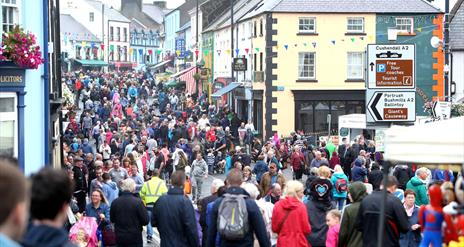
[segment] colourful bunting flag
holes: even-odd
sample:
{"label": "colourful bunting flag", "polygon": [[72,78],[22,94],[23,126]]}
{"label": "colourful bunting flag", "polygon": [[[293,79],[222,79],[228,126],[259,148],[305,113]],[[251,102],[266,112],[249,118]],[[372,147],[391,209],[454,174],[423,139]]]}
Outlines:
{"label": "colourful bunting flag", "polygon": [[176,50],[176,55],[179,56],[180,55],[180,51],[178,50]]}
{"label": "colourful bunting flag", "polygon": [[422,32],[422,28],[417,28],[418,33],[419,32]]}
{"label": "colourful bunting flag", "polygon": [[296,47],[299,45],[295,44],[293,45]]}
{"label": "colourful bunting flag", "polygon": [[209,53],[209,51],[208,50],[204,50],[204,52],[203,52],[206,57]]}
{"label": "colourful bunting flag", "polygon": [[104,44],[101,44],[100,47],[103,51],[105,46]]}
{"label": "colourful bunting flag", "polygon": [[312,42],[313,47],[315,48],[317,44],[316,42]]}
{"label": "colourful bunting flag", "polygon": [[130,48],[129,51],[131,55],[133,52],[133,48]]}
{"label": "colourful bunting flag", "polygon": [[140,55],[143,55],[143,49],[139,49],[138,51]]}
{"label": "colourful bunting flag", "polygon": [[373,41],[373,36],[371,34],[369,37],[368,35],[369,41]]}
{"label": "colourful bunting flag", "polygon": [[331,41],[334,46],[336,43],[336,42],[337,41],[333,40]]}
{"label": "colourful bunting flag", "polygon": [[286,44],[285,43],[284,47],[287,51],[288,49],[288,45]]}
{"label": "colourful bunting flag", "polygon": [[258,53],[260,50],[260,48],[255,48],[255,49]]}
{"label": "colourful bunting flag", "polygon": [[235,49],[236,54],[238,57],[239,53],[239,49]]}
{"label": "colourful bunting flag", "polygon": [[110,45],[110,50],[113,51],[114,49],[114,45]]}
{"label": "colourful bunting flag", "polygon": [[161,54],[162,51],[160,50],[156,50],[156,51],[158,55]]}
{"label": "colourful bunting flag", "polygon": [[249,53],[249,48],[245,48],[246,55],[247,54]]}
{"label": "colourful bunting flag", "polygon": [[84,41],[81,42],[83,48],[84,47],[85,47],[87,43]]}
{"label": "colourful bunting flag", "polygon": [[307,43],[303,43],[304,46],[307,46]]}
{"label": "colourful bunting flag", "polygon": [[355,38],[351,38],[351,41],[354,42],[355,42]]}
{"label": "colourful bunting flag", "polygon": [[218,57],[219,55],[220,57],[221,51],[222,50],[217,50]]}
{"label": "colourful bunting flag", "polygon": [[364,40],[364,37],[360,37],[359,36],[360,40]]}
{"label": "colourful bunting flag", "polygon": [[230,54],[232,52],[230,51],[232,50],[228,49],[226,50],[227,54]]}

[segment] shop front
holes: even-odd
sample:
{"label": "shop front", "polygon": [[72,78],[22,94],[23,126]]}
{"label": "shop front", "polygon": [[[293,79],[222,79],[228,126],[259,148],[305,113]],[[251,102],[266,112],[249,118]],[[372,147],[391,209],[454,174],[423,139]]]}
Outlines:
{"label": "shop front", "polygon": [[253,124],[257,133],[257,135],[262,137],[263,133],[263,121],[264,117],[263,112],[263,90],[253,90],[252,99],[253,110],[252,112],[253,120]]}
{"label": "shop front", "polygon": [[235,102],[235,111],[240,119],[244,122],[247,123],[250,118],[251,120],[252,116],[252,90],[248,88],[243,87],[239,87],[234,90],[233,94]]}
{"label": "shop front", "polygon": [[356,113],[365,113],[365,90],[338,90],[324,91],[320,90],[310,91],[295,90],[293,92],[295,99],[295,129],[311,135],[327,135],[329,130],[329,120],[330,122],[330,134],[333,135],[337,134],[338,130],[338,116]]}

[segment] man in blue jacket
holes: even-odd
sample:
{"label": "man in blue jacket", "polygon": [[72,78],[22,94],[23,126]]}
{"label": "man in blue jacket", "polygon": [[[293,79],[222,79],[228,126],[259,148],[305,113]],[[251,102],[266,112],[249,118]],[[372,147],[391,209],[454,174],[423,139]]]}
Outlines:
{"label": "man in blue jacket", "polygon": [[198,234],[194,208],[190,200],[185,196],[183,188],[185,181],[185,173],[182,171],[176,171],[171,176],[171,186],[166,194],[161,196],[154,205],[151,222],[154,227],[157,227],[159,232],[161,241],[160,246],[167,247],[195,247],[199,246],[199,238]]}
{"label": "man in blue jacket", "polygon": [[[242,172],[238,169],[235,168],[230,170],[227,176],[227,185],[229,186],[225,192],[225,194],[240,195],[245,195],[248,197],[245,199],[248,216],[249,230],[243,239],[235,240],[228,240],[222,237],[219,246],[224,247],[232,246],[237,247],[244,247],[253,246],[255,234],[261,247],[271,247],[270,239],[267,234],[265,224],[259,208],[255,202],[255,201],[249,198],[249,194],[243,189],[240,186],[242,182]],[[207,247],[212,247],[216,246],[215,243],[217,231],[217,224],[219,207],[225,196],[221,196],[215,202],[212,211],[210,226],[208,229]]]}

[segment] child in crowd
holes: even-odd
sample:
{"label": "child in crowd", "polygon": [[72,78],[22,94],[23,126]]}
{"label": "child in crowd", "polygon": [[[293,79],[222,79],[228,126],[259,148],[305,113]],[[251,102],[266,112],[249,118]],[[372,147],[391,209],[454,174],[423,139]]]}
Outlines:
{"label": "child in crowd", "polygon": [[205,160],[208,167],[208,174],[211,175],[213,174],[213,171],[215,163],[215,158],[212,147],[211,149],[208,149],[208,154],[207,152],[206,160]]}
{"label": "child in crowd", "polygon": [[326,222],[329,227],[329,229],[327,233],[326,242],[326,247],[337,247],[338,243],[338,239],[340,227],[340,223],[341,215],[340,211],[339,211],[335,209],[329,211],[326,216]]}

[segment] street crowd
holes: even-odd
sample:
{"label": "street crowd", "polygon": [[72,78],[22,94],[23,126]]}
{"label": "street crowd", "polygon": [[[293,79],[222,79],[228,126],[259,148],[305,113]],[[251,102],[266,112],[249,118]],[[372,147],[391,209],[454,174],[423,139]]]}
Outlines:
{"label": "street crowd", "polygon": [[[73,95],[67,115],[63,151],[65,155],[63,171],[46,168],[31,177],[32,188],[28,189],[25,178],[11,167],[12,159],[0,158],[0,196],[9,204],[0,207],[0,246],[17,246],[14,241],[20,242],[22,246],[144,246],[144,233],[149,244],[153,241],[155,227],[159,233],[162,246],[329,246],[377,246],[380,209],[384,194],[382,190],[388,191],[385,206],[386,222],[383,246],[424,246],[446,240],[441,234],[433,238],[423,232],[425,222],[419,218],[419,207],[439,201],[439,207],[450,204],[455,200],[440,194],[429,194],[429,186],[452,187],[457,175],[447,169],[442,170],[398,164],[384,176],[382,154],[375,151],[375,143],[360,134],[352,143],[345,138],[336,146],[331,139],[314,144],[298,133],[292,132],[286,139],[275,135],[266,141],[259,138],[251,121],[241,119],[229,106],[210,104],[206,94],[188,95],[175,88],[166,88],[148,73],[131,71],[107,73],[88,71],[75,71],[63,75],[63,86]],[[31,221],[27,230],[23,236],[25,215],[20,210],[27,211],[29,196]],[[214,177],[209,191],[203,191],[203,183]],[[214,178],[218,174],[225,174],[226,180]],[[292,173],[293,179],[286,179],[283,173]],[[9,188],[13,185],[18,189],[14,193]]]}

